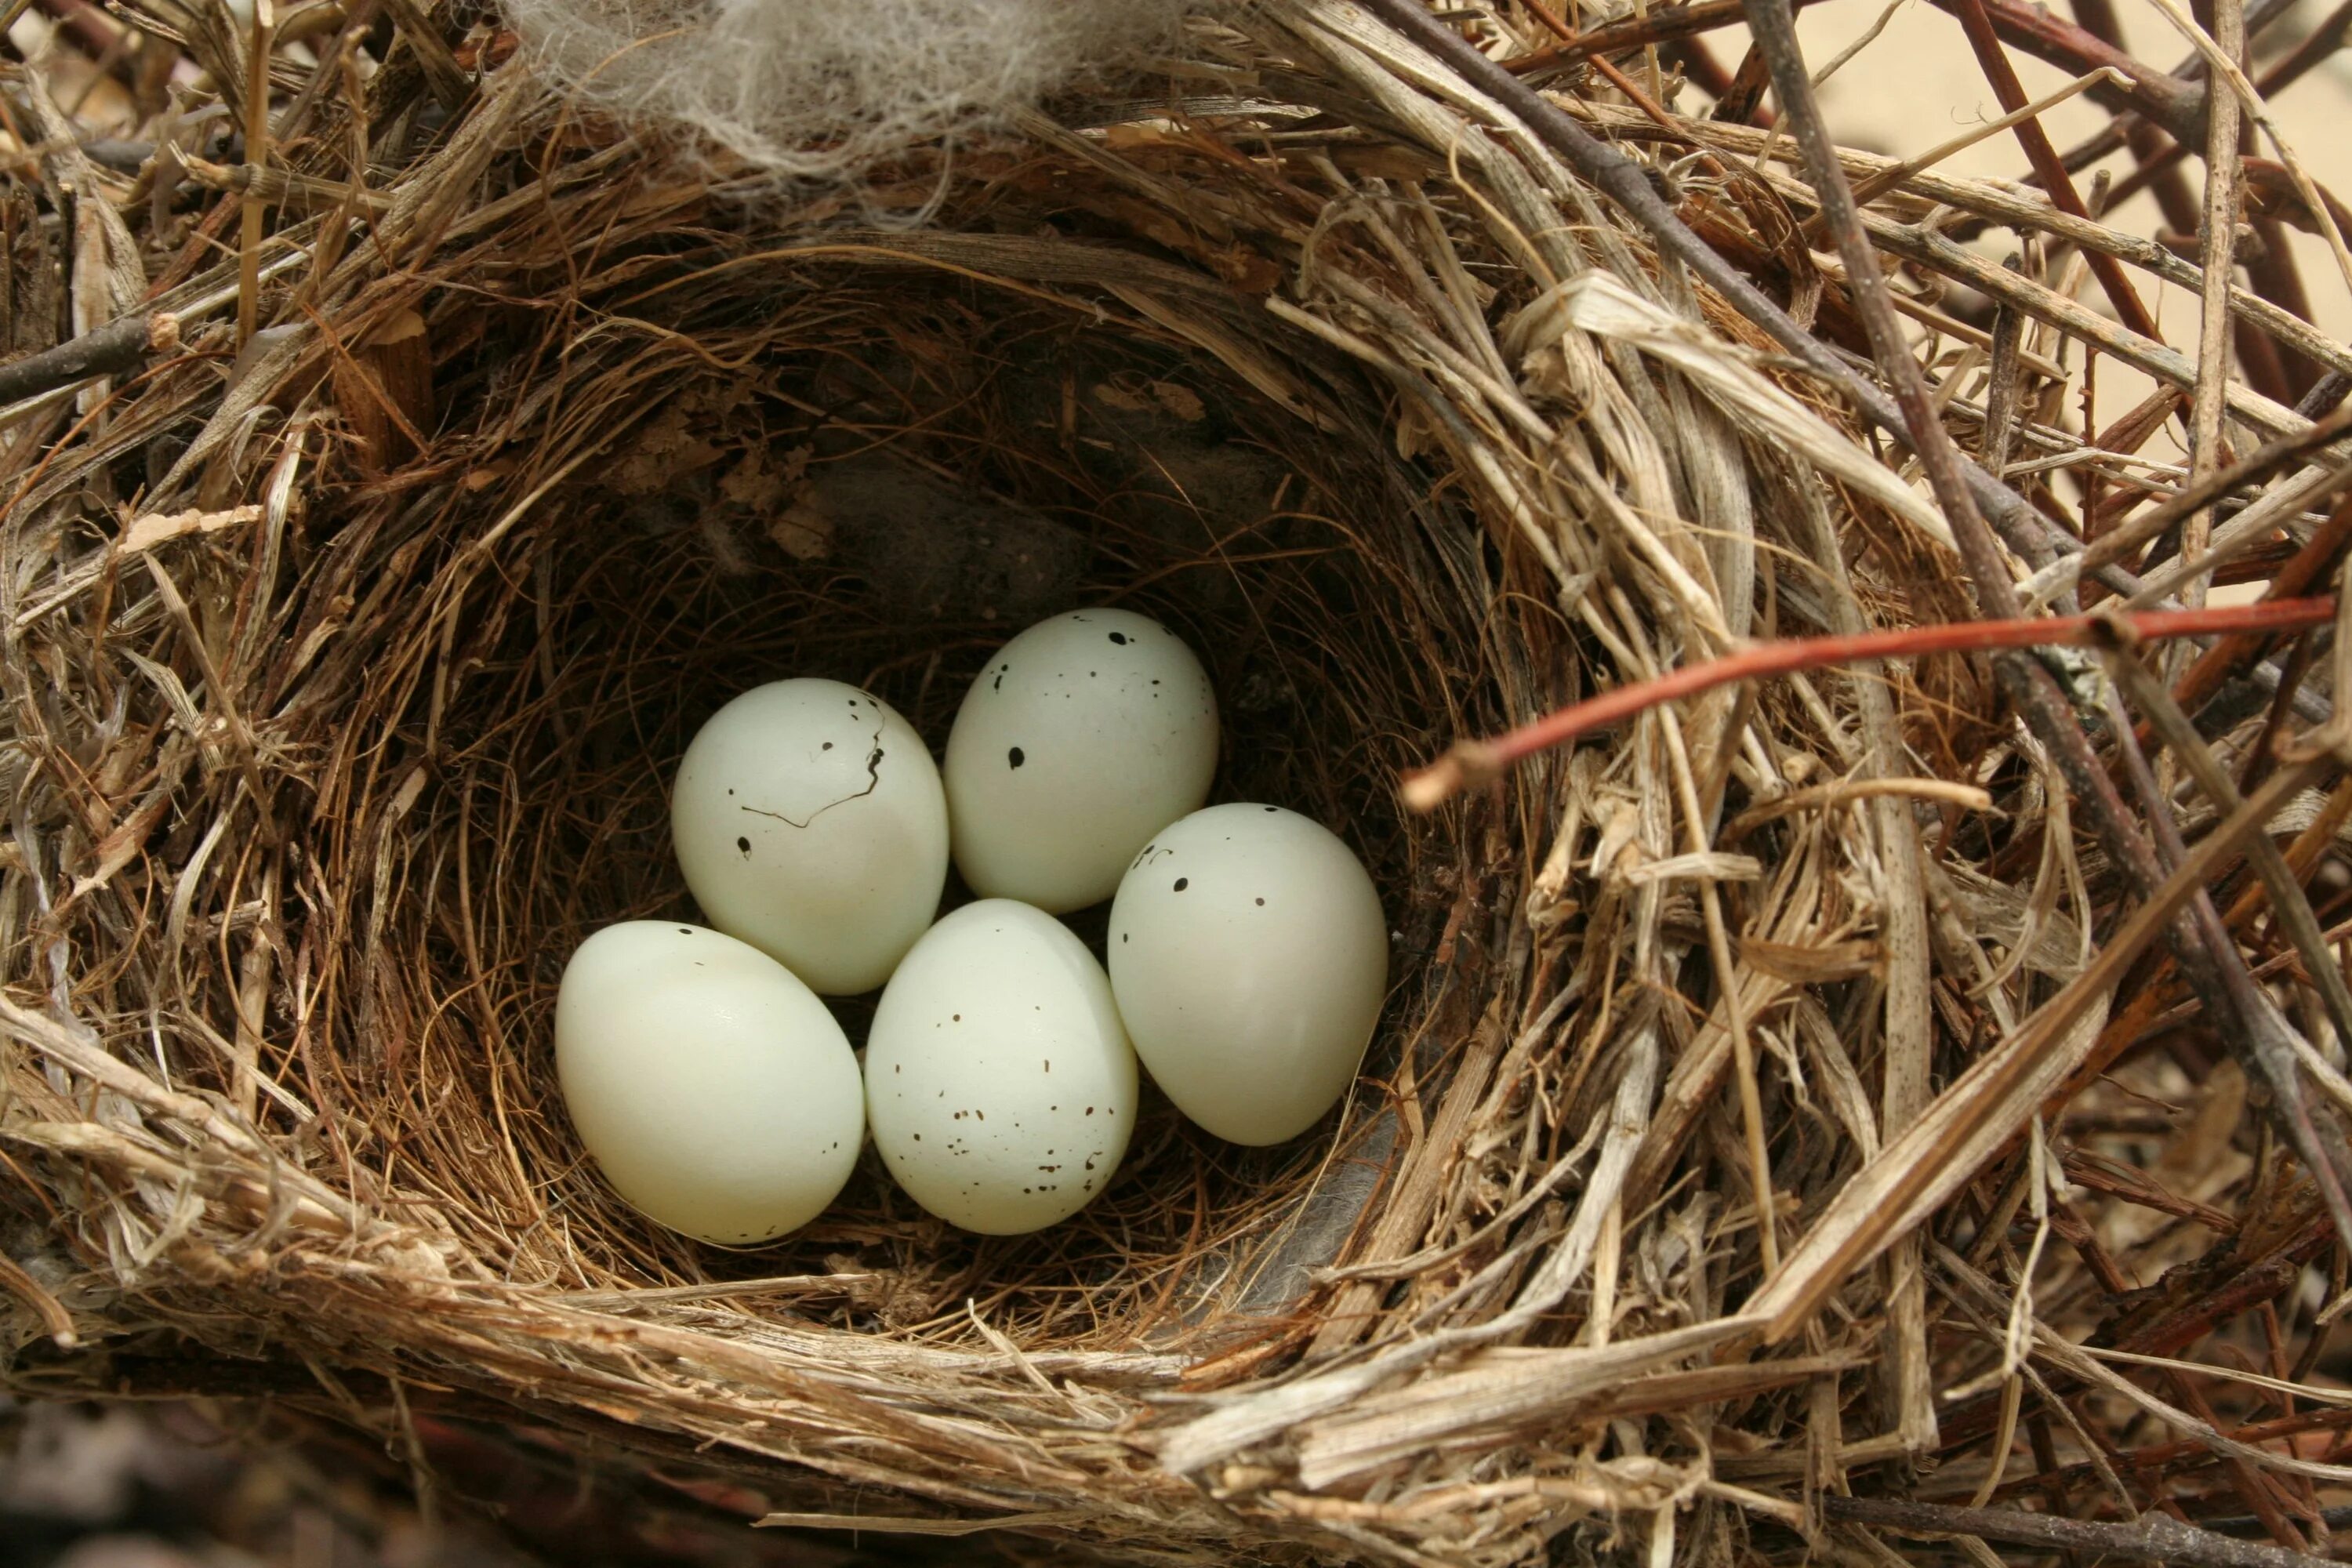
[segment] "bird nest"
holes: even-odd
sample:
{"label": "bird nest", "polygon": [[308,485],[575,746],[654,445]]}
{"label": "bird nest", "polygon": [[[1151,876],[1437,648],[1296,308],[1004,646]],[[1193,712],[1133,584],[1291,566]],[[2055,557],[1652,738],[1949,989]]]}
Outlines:
{"label": "bird nest", "polygon": [[[436,1423],[488,1420],[639,1464],[710,1503],[783,1526],[1043,1539],[1128,1559],[1507,1563],[1616,1541],[1680,1561],[1882,1552],[1881,1529],[2109,1550],[2167,1541],[2151,1506],[2316,1533],[2341,1404],[2308,1404],[2327,1334],[2331,1121],[2328,859],[2346,813],[2313,621],[2348,528],[2325,510],[2328,424],[2075,304],[2080,258],[2195,285],[2193,263],[2024,191],[1828,149],[1801,93],[1781,133],[1671,114],[1633,76],[1672,20],[1555,38],[1536,6],[1441,25],[1404,1],[1291,0],[1196,23],[1179,65],[875,171],[858,194],[782,195],[709,151],[691,163],[551,94],[496,29],[394,5],[372,78],[328,62],[280,81],[268,163],[208,163],[191,136],[131,182],[81,151],[37,68],[14,73],[47,185],[16,187],[14,235],[72,283],[81,335],[3,365],[0,783],[0,1168],[9,1383],[36,1394],[263,1394],[378,1431],[433,1485]],[[1205,656],[1227,720],[1219,791],[1312,813],[1364,856],[1393,925],[1393,991],[1354,1095],[1314,1133],[1270,1151],[1223,1146],[1151,1100],[1118,1179],[1079,1217],[1036,1237],[978,1239],[924,1216],[868,1161],[826,1215],[778,1245],[729,1252],[663,1232],[615,1200],[578,1150],[555,1089],[550,1018],[566,954],[605,921],[693,916],[666,844],[666,784],[694,727],[735,691],[793,674],[868,686],[936,742],[991,647],[1039,615],[1109,602],[1163,617]],[[2164,384],[2129,430],[2070,431],[2061,358],[2130,363]],[[2276,583],[2267,620],[2165,622],[2167,596],[2248,561]],[[2131,455],[2171,416],[2237,446],[2173,479]],[[2352,361],[2245,290],[2222,303],[2315,373]],[[242,115],[236,40],[155,14]],[[1514,728],[1629,689],[1570,750]],[[2139,652],[2136,637],[2235,627],[2186,664]],[[2032,255],[2004,270],[1950,235],[2008,227]],[[1866,638],[1773,664],[1793,638]],[[2078,595],[2153,616],[2071,617]]]}

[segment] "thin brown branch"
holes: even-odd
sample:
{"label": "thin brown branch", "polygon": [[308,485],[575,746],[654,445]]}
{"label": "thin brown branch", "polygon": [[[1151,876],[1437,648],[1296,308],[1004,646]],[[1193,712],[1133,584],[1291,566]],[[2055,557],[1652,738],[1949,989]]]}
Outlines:
{"label": "thin brown branch", "polygon": [[[2347,28],[2352,30],[2352,0],[2347,0],[2294,51],[2255,78],[2257,90],[2265,100],[2290,86],[2340,49]],[[2195,142],[2175,136],[2168,146],[2141,153],[2141,166],[2118,183],[2114,198],[2118,204],[2158,182],[2187,157]],[[2129,129],[2110,127],[2067,153],[2065,162],[2070,170],[2086,167],[2124,143]],[[2204,67],[2201,58],[2192,55],[2181,71],[2184,76],[2190,62],[2200,77]],[[2260,31],[2250,23],[2250,32]]]}
{"label": "thin brown branch", "polygon": [[[2020,603],[2007,567],[1963,483],[1956,452],[1929,397],[1922,372],[1905,340],[1839,155],[1827,132],[1785,0],[1748,0],[1750,29],[1769,65],[1785,121],[1801,150],[1883,375],[1891,384],[1933,492],[1948,518],[1983,616],[2014,619]],[[2335,1175],[2352,1167],[2352,1151],[2331,1121],[2326,1142],[2307,1110],[2298,1067],[2280,1034],[2284,1023],[2261,1003],[2238,950],[2213,921],[2174,918],[2165,931],[2184,977],[2217,1019],[2235,1018],[2239,1026],[2228,1036],[2271,1093],[2271,1110],[2298,1154],[2318,1176],[2340,1230],[2352,1239],[2352,1205]],[[2064,694],[2048,668],[2014,651],[1994,657],[1994,669],[2002,689],[2074,793],[2074,806],[2095,834],[2133,897],[2146,904],[2168,880],[2155,848],[2096,759]]]}
{"label": "thin brown branch", "polygon": [[[1701,4],[1654,10],[1647,16],[1633,16],[1503,62],[1503,68],[1517,74],[1527,74],[1593,58],[1696,37],[1742,22],[1742,0],[1705,0]],[[1798,8],[1818,4],[1821,0],[1795,0]]]}
{"label": "thin brown branch", "polygon": [[[2191,416],[2191,480],[2203,481],[2223,466],[2221,450],[2231,342],[2229,294],[2234,262],[2239,202],[2241,109],[2233,93],[2216,94],[2210,108],[2200,263],[2203,274],[2197,370]],[[2233,59],[2242,56],[2245,39],[2242,0],[2212,0],[2215,45]],[[2185,558],[2202,554],[2210,542],[2212,518],[2209,509],[2196,509],[2183,516],[2179,553]],[[2202,604],[2206,584],[2201,577],[2186,585],[2186,602]]]}
{"label": "thin brown branch", "polygon": [[[2341,1167],[2303,1095],[2280,1089],[2281,1085],[2299,1087],[2304,1070],[2292,1029],[2267,994],[2256,985],[2207,888],[2200,886],[2188,899],[2185,912],[2206,952],[2221,956],[2213,966],[2239,1027],[2231,1047],[2254,1066],[2277,1096],[2270,1112],[2283,1122],[2291,1143],[2304,1158],[2339,1226],[2352,1237],[2352,1204],[2345,1194]],[[2171,801],[2159,785],[2116,688],[2110,687],[2107,695],[2115,750],[2146,816],[2162,870],[2168,876],[2188,859],[2189,849],[2181,837]],[[2111,622],[2118,636],[2107,650],[2109,667],[2130,691],[2161,687],[2130,657],[2128,622]],[[2165,703],[2166,717],[2182,732],[2181,759],[2209,779],[2221,773],[2186,718]],[[2254,1489],[2247,1500],[2286,1544],[2301,1544],[2282,1520],[2264,1509],[2268,1500]],[[2225,816],[2244,805],[2224,775],[2219,779],[2219,792],[2232,802]],[[2232,1457],[2230,1466],[2242,1489],[2256,1486],[2242,1461]],[[2200,1395],[2192,1384],[2176,1376],[2173,1380],[2181,1398],[2194,1405]],[[2251,837],[2247,854],[2261,862],[2252,842],[2260,838],[2274,860],[2278,853],[2263,834]],[[2282,863],[2279,879],[2293,889]]]}
{"label": "thin brown branch", "polygon": [[[2137,60],[2084,28],[2042,7],[2019,4],[2014,0],[1980,0],[1989,23],[2000,40],[2074,76],[2104,67],[2118,72],[2130,85],[2093,91],[2109,108],[2134,110],[2185,143],[2200,141],[2205,110],[2203,89]],[[1931,0],[1940,9],[1960,17],[1970,0]]]}
{"label": "thin brown branch", "polygon": [[[2271,901],[2271,908],[2302,958],[2340,1039],[2352,1039],[2352,988],[2331,952],[2319,921],[2301,884],[2271,837],[2259,835],[2249,843],[2249,858]],[[2173,752],[2218,811],[2225,816],[2242,806],[2242,794],[2161,681],[2126,647],[2111,650],[2106,660],[2122,693],[2146,715],[2158,738]],[[2131,731],[2119,726],[2119,736],[2129,738]]]}
{"label": "thin brown branch", "polygon": [[2196,1568],[2321,1568],[2326,1560],[2265,1543],[2238,1540],[2186,1525],[2159,1511],[2149,1511],[2131,1524],[2097,1523],[2005,1510],[1824,1495],[1818,1500],[1826,1518],[1927,1537],[1966,1535],[2054,1551],[2111,1556]]}
{"label": "thin brown branch", "polygon": [[[2210,507],[2241,487],[2258,483],[2352,431],[2352,410],[2340,410],[2324,416],[2306,430],[2272,441],[2229,466],[2210,472],[2166,498],[2154,508],[2102,534],[2086,548],[2081,565],[2085,572],[2115,560],[2163,533],[2194,511]],[[2344,480],[2352,481],[2352,464],[2343,470]]]}
{"label": "thin brown branch", "polygon": [[1726,123],[1763,126],[1769,123],[1769,114],[1761,105],[1769,85],[1769,73],[1760,54],[1751,47],[1743,56],[1726,89],[1710,111],[1710,119]]}
{"label": "thin brown branch", "polygon": [[[2248,285],[2253,292],[2292,316],[2309,322],[2315,319],[2310,299],[2283,223],[2270,216],[2249,215],[2257,246],[2243,260]],[[2235,335],[2241,362],[2264,394],[2283,402],[2295,403],[2321,379],[2321,367],[2294,347],[2273,341],[2249,323],[2240,322]],[[2276,385],[2265,388],[2251,373],[2257,345],[2268,350],[2277,365]]]}
{"label": "thin brown branch", "polygon": [[[2294,599],[2326,581],[2347,549],[2352,549],[2352,500],[2340,500],[2327,521],[2276,572],[2263,601]],[[2227,635],[2207,649],[2174,686],[2174,700],[2190,714],[2195,715],[2225,682],[2251,667],[2273,643],[2271,633],[2255,631]]]}
{"label": "thin brown branch", "polygon": [[[2078,173],[2124,145],[2132,125],[2153,130],[2136,113],[2127,110],[2116,116],[2116,121],[2067,151],[2064,161],[2069,171]],[[2069,8],[2078,22],[2102,42],[2121,49],[2121,28],[2109,0],[2074,0]],[[2302,0],[2258,0],[2247,15],[2247,28],[2250,37],[2258,38],[2273,25],[2295,11]],[[2166,73],[2183,83],[2200,83],[2207,68],[2203,58],[2191,50]]]}
{"label": "thin brown branch", "polygon": [[[1986,0],[1954,0],[1953,9],[2005,114],[2015,115],[2028,107],[2029,99],[1994,29]],[[2088,219],[2090,214],[2037,117],[2027,116],[2013,127],[2018,140],[2054,205],[2074,216]],[[2121,320],[2135,331],[2160,342],[2162,332],[2116,259],[2093,251],[2084,256]],[[2125,74],[2116,68],[2109,68],[2116,77]]]}
{"label": "thin brown branch", "polygon": [[0,364],[0,405],[6,405],[97,376],[118,374],[138,365],[150,353],[171,352],[179,342],[179,324],[173,316],[160,314],[116,320],[48,349]]}

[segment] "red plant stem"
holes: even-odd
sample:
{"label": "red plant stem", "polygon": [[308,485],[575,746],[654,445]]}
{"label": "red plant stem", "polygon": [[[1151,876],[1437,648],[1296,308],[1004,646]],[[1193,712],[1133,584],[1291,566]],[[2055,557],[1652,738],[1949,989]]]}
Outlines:
{"label": "red plant stem", "polygon": [[[2168,225],[2182,233],[2195,232],[2200,207],[2178,168],[2168,170],[2153,184],[2157,201]],[[2118,113],[2107,127],[2113,146],[2126,145],[2132,149],[2135,164],[2144,163],[2165,147],[2174,144],[2162,130],[2133,111]],[[2120,52],[2126,47],[2120,23],[2111,0],[2073,0],[2070,9],[2078,24],[2098,39]],[[2079,160],[2072,149],[2061,162],[2069,173],[2080,173],[2096,160]],[[2201,58],[2191,54],[2191,60],[2201,68]],[[2181,69],[2177,67],[2172,74],[2181,77]],[[2038,176],[2028,175],[2029,184]]]}
{"label": "red plant stem", "polygon": [[2062,646],[2102,646],[2116,639],[2150,641],[2189,637],[2278,633],[2325,625],[2336,613],[2331,598],[2301,598],[2199,609],[1959,622],[1858,634],[1769,642],[1595,696],[1491,739],[1460,742],[1429,767],[1408,773],[1401,783],[1404,800],[1414,810],[1428,811],[1471,784],[1495,778],[1520,760],[1658,706],[1732,683],[1882,658]]}
{"label": "red plant stem", "polygon": [[[2030,101],[1981,0],[1958,0],[1954,11],[2005,113],[2015,113]],[[2091,216],[2038,119],[2027,118],[2012,129],[2053,205],[2074,216],[2088,220]],[[2159,342],[2164,340],[2160,329],[2116,258],[2087,250],[2082,253],[2121,320],[2136,333]]]}
{"label": "red plant stem", "polygon": [[[2201,144],[2204,107],[2202,85],[2185,82],[2115,48],[2087,30],[2042,7],[2009,0],[1982,0],[1994,31],[2009,45],[2074,76],[2107,66],[2125,75],[2130,85],[2118,89],[2103,83],[2087,89],[2085,96],[2112,110],[2127,106],[2167,130],[2179,142]],[[1958,16],[1964,0],[1930,0],[1937,8]]]}
{"label": "red plant stem", "polygon": [[[2314,321],[2312,307],[2284,226],[2276,216],[2259,216],[2251,220],[2259,242],[2255,254],[2244,258],[2249,283],[2257,295],[2303,321]],[[2280,402],[2299,402],[2324,375],[2323,368],[2295,350],[2275,342],[2250,321],[2239,321],[2241,363],[2252,363],[2252,342],[2267,344],[2279,363],[2280,391],[2266,394]]]}
{"label": "red plant stem", "polygon": [[[2048,9],[2013,0],[1985,0],[1985,10],[2003,42],[2073,76],[2110,65],[2132,84],[2127,87],[2094,86],[2083,95],[2106,108],[2132,108],[2187,144],[2204,142],[2204,82],[2189,82],[2131,57]],[[1959,13],[1959,0],[1927,0],[1939,12]]]}

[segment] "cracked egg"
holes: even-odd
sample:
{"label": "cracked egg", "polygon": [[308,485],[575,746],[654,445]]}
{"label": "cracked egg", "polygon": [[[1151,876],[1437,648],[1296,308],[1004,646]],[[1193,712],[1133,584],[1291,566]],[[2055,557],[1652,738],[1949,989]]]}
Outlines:
{"label": "cracked egg", "polygon": [[677,858],[692,893],[714,927],[768,953],[820,994],[853,994],[879,986],[931,921],[940,900],[949,855],[948,812],[939,773],[923,741],[898,713],[870,694],[837,681],[801,678],[761,686],[727,702],[698,732],[680,763],[672,799],[671,822]]}

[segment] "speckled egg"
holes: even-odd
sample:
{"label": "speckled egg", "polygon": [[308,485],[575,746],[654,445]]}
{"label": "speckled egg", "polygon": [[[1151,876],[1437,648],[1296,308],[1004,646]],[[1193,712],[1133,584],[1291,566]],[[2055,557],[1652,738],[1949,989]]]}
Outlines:
{"label": "speckled egg", "polygon": [[1214,694],[1199,659],[1173,632],[1149,617],[1121,609],[1089,609],[1057,616],[1028,628],[999,649],[965,697],[949,740],[943,771],[957,867],[976,893],[1021,900],[1054,913],[1078,909],[1111,896],[1128,862],[1150,836],[1203,803],[1218,760],[1218,721]]}
{"label": "speckled egg", "polygon": [[1269,805],[1234,804],[1202,809],[1154,835],[1123,878],[1110,914],[1108,968],[1121,1016],[1145,1068],[1183,1113],[1211,1133],[1235,1142],[1260,1146],[1288,1140],[1315,1124],[1351,1084],[1382,1005],[1389,945],[1380,899],[1368,873],[1346,843],[1309,818]]}
{"label": "speckled egg", "polygon": [[942,918],[908,953],[883,994],[869,1033],[865,1063],[868,1122],[883,1161],[900,1186],[924,1209],[966,1230],[991,1235],[1023,1235],[1074,1215],[1107,1186],[1125,1152],[1138,1104],[1139,1073],[1103,970],[1076,936],[1033,906],[986,899]]}
{"label": "speckled egg", "polygon": [[948,860],[948,818],[939,773],[922,740],[893,709],[860,689],[826,679],[798,678],[747,690],[723,707],[698,731],[681,762],[672,800],[673,840],[687,883],[712,925],[766,952],[822,994],[850,994],[878,987],[938,911]]}

